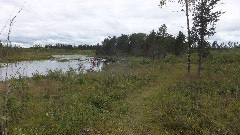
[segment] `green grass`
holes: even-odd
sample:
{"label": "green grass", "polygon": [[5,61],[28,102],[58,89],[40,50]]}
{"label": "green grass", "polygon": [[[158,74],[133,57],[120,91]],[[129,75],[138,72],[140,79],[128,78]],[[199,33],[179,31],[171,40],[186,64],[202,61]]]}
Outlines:
{"label": "green grass", "polygon": [[[116,58],[116,63],[110,64],[104,67],[104,71],[99,73],[77,74],[71,71],[65,74],[60,71],[51,72],[46,76],[36,75],[32,78],[25,78],[18,80],[11,80],[8,84],[12,84],[7,88],[13,91],[8,96],[9,101],[8,108],[10,113],[9,124],[9,130],[10,134],[240,134],[240,67],[238,59],[234,59],[233,62],[222,62],[225,57],[218,61],[213,62],[213,58],[218,58],[226,55],[233,58],[231,51],[229,52],[214,53],[205,60],[202,78],[197,78],[197,64],[192,64],[191,77],[190,81],[186,81],[186,67],[185,58],[177,58],[170,56],[163,60],[152,61],[151,59],[139,57],[134,57]],[[4,91],[0,90],[2,107],[4,102]],[[0,88],[4,88],[4,84],[0,84]],[[225,61],[228,61],[228,56]]]}
{"label": "green grass", "polygon": [[95,56],[95,51],[89,50],[74,50],[56,49],[35,49],[25,48],[21,50],[17,53],[14,53],[9,55],[2,58],[0,58],[0,63],[12,62],[21,61],[38,60],[44,60],[52,58],[52,55],[58,55],[56,54],[66,55],[70,55],[77,54],[82,55]]}

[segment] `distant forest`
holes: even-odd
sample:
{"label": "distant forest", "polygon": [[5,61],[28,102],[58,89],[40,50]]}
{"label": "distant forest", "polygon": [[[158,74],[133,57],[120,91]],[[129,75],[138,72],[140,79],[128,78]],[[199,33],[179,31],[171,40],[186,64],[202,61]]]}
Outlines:
{"label": "distant forest", "polygon": [[[29,48],[38,48],[55,49],[78,50],[96,50],[96,55],[123,56],[143,56],[150,57],[158,59],[160,58],[164,58],[167,54],[171,54],[177,56],[181,56],[187,52],[187,46],[186,37],[183,32],[179,31],[178,35],[175,37],[167,32],[167,26],[164,24],[159,27],[158,31],[152,30],[149,34],[143,33],[134,33],[129,35],[125,34],[121,34],[120,36],[114,36],[105,38],[100,44],[94,45],[88,45],[86,44],[82,45],[78,45],[64,44],[60,43],[44,45],[39,44]],[[220,43],[220,44],[216,41],[212,42],[214,43],[206,42],[205,54],[207,54],[209,49],[221,49],[236,48],[240,48],[240,44],[237,42],[233,42],[229,41],[228,43]],[[7,49],[8,50],[12,48],[17,49],[22,47],[15,45],[10,45],[6,46],[0,42],[0,47],[2,51]],[[197,52],[198,47],[196,43],[194,43],[191,50],[193,52]]]}
{"label": "distant forest", "polygon": [[[129,35],[123,34],[121,36],[117,37],[116,36],[110,37],[105,38],[102,42],[102,45],[98,46],[96,51],[97,55],[122,55],[141,56],[145,56],[155,58],[162,58],[166,56],[167,54],[171,54],[177,56],[181,56],[185,53],[187,52],[187,48],[186,37],[183,33],[184,32],[179,31],[178,35],[175,37],[167,32],[167,27],[164,23],[157,31],[152,30],[149,34],[143,33],[134,33]],[[207,54],[209,49],[219,49],[236,48],[240,48],[240,44],[237,42],[220,43],[219,45],[217,41],[212,42],[214,43],[206,42],[205,54]],[[197,44],[193,44],[192,49],[192,51],[197,52],[198,47]]]}
{"label": "distant forest", "polygon": [[[77,45],[79,46],[68,44],[64,44],[58,43],[55,45],[50,45],[52,44],[47,45],[46,44],[44,48],[55,49],[63,49],[72,50],[76,49],[85,50],[96,50],[101,46],[97,45],[86,45],[88,44],[82,45]],[[34,48],[39,47],[38,45],[35,45]],[[41,48],[41,45],[40,46]]]}

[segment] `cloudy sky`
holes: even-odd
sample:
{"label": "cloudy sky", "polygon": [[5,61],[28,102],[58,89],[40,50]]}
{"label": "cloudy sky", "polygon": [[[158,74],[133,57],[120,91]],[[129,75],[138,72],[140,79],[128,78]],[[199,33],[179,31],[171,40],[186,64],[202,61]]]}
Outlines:
{"label": "cloudy sky", "polygon": [[[186,33],[186,20],[183,12],[177,12],[181,9],[178,4],[172,4],[162,9],[158,8],[159,0],[0,0],[0,29],[1,31],[7,22],[7,27],[5,28],[0,36],[0,40],[5,41],[8,30],[8,19],[17,15],[11,34],[11,41],[25,47],[35,45],[33,44],[66,43],[79,45],[80,44],[95,44],[100,43],[105,37],[123,34],[128,34],[140,32],[148,33],[153,29],[157,30],[162,24],[166,24],[168,28],[168,33],[176,36],[179,30]],[[238,14],[240,13],[240,7],[239,9],[240,1],[238,0],[222,0],[225,4],[219,6],[219,9],[223,9],[226,13],[222,15],[221,19],[217,24],[217,34],[209,40],[216,40],[219,42],[236,41],[240,41],[240,18]],[[18,14],[17,13],[21,8],[22,5],[24,5],[22,12]]]}

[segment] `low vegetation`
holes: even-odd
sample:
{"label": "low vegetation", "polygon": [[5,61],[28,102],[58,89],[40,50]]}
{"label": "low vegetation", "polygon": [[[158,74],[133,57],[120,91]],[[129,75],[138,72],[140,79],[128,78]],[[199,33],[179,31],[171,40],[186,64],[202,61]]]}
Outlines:
{"label": "low vegetation", "polygon": [[[76,74],[70,70],[67,74],[60,71],[51,72],[46,76],[36,75],[32,78],[13,79],[8,82],[2,82],[0,86],[0,101],[3,112],[2,120],[5,128],[5,119],[9,121],[8,129],[10,134],[240,134],[240,68],[238,56],[240,49],[227,49],[229,50],[215,52],[211,50],[211,54],[207,56],[204,60],[202,72],[202,77],[198,79],[197,70],[197,55],[193,54],[193,61],[190,81],[186,80],[186,57],[178,57],[169,55],[163,59],[153,61],[151,58],[137,57],[116,57],[114,63],[105,66],[103,72],[82,74]],[[10,90],[9,94],[5,97],[5,90]],[[8,102],[4,108],[6,97]],[[10,115],[6,119],[6,112]],[[3,90],[6,85],[7,89]]]}
{"label": "low vegetation", "polygon": [[52,55],[58,55],[56,54],[63,55],[71,55],[78,54],[91,56],[95,56],[95,51],[93,50],[86,50],[72,49],[54,48],[41,48],[43,47],[35,48],[23,48],[3,47],[1,51],[0,49],[0,61],[1,63],[12,62],[20,61],[39,60],[44,60],[52,58]]}

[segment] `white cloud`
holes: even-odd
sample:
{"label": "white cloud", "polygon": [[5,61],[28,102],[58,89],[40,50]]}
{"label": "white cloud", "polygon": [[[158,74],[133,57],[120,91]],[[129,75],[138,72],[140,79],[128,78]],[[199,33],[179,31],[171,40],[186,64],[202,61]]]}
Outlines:
{"label": "white cloud", "polygon": [[[143,32],[148,33],[153,29],[157,30],[162,24],[166,24],[168,28],[169,33],[175,35],[177,34],[179,30],[186,32],[186,20],[183,12],[176,12],[181,9],[178,4],[171,4],[161,10],[158,6],[160,0],[28,0],[28,3],[24,5],[24,9],[17,17],[12,31],[11,40],[14,42],[24,45],[55,43],[59,42],[63,43],[80,44],[96,44],[101,42],[105,37],[123,34],[129,34],[137,32]],[[230,40],[235,41],[239,40],[240,18],[236,15],[240,11],[238,7],[240,1],[236,0],[222,0],[228,4],[221,5],[221,8],[226,11],[217,26],[217,33],[211,40],[227,41]],[[0,9],[0,28],[3,27],[9,17],[17,14],[18,11],[26,0],[1,0]],[[0,37],[1,40],[5,40],[8,29],[7,27],[4,32]]]}

